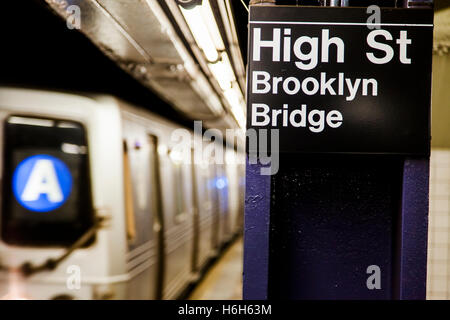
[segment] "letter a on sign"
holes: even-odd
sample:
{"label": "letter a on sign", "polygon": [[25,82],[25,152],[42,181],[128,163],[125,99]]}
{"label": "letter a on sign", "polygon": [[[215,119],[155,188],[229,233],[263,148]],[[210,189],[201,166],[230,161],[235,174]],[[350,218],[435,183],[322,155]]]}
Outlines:
{"label": "letter a on sign", "polygon": [[65,164],[60,160],[52,156],[46,155],[36,155],[28,158],[22,161],[17,167],[14,173],[13,180],[13,189],[15,197],[21,205],[29,210],[43,212],[53,210],[61,206],[67,199],[70,194],[72,183],[72,178],[69,170]]}
{"label": "letter a on sign", "polygon": [[56,174],[54,166],[52,161],[48,160],[41,159],[36,161],[30,176],[23,192],[21,196],[22,201],[34,201],[38,200],[41,194],[46,194],[49,201],[54,203],[62,201],[63,197]]}

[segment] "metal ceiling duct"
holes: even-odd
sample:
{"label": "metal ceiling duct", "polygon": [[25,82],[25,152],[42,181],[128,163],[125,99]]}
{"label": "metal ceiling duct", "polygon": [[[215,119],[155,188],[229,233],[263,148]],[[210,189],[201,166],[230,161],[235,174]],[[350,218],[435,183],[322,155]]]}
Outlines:
{"label": "metal ceiling duct", "polygon": [[[160,1],[154,0],[45,0],[56,13],[70,22],[73,17],[74,9],[80,10],[80,30],[108,56],[142,83],[153,90],[169,103],[182,112],[189,118],[204,121],[206,127],[212,127],[222,130],[228,128],[239,129],[239,124],[232,112],[232,108],[223,96],[217,83],[211,75],[206,62],[199,49],[193,44],[191,35],[185,25],[178,25],[181,14],[175,0]],[[242,93],[245,85],[245,72],[230,11],[230,0],[216,0],[215,5],[219,10],[224,40],[228,45],[227,51]]]}

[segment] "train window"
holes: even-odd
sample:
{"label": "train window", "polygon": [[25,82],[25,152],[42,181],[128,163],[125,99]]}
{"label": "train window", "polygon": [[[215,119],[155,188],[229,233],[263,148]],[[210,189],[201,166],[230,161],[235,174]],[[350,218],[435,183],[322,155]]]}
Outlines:
{"label": "train window", "polygon": [[183,157],[182,153],[174,149],[170,151],[170,157],[172,162],[173,174],[174,180],[173,178],[174,188],[173,186],[175,201],[175,217],[178,222],[182,218],[186,212],[186,205],[184,189],[184,177],[183,168],[184,170],[183,161]]}
{"label": "train window", "polygon": [[195,163],[195,158],[194,149],[191,149],[191,176],[192,182],[191,187],[192,185],[192,191],[191,195],[192,199],[192,205],[193,211],[195,215],[198,215],[198,210],[199,210],[198,206],[199,198],[198,191],[199,193],[198,186],[198,182],[197,171],[198,169],[196,164]]}
{"label": "train window", "polygon": [[203,199],[205,200],[201,205],[205,210],[209,210],[208,209],[211,205],[211,191],[208,184],[209,184],[209,173],[210,167],[206,164],[203,164],[199,165],[200,175],[199,175],[200,180],[198,188],[199,188],[199,194],[202,195]]}
{"label": "train window", "polygon": [[126,226],[127,235],[127,239],[131,242],[135,241],[136,235],[136,228],[134,207],[133,198],[133,184],[132,179],[131,168],[127,144],[125,140],[123,143],[123,158],[124,180],[125,204]]}
{"label": "train window", "polygon": [[185,213],[185,209],[184,188],[183,169],[183,165],[180,163],[176,163],[174,164],[174,168],[175,180],[174,178],[175,185],[176,215],[179,215]]}
{"label": "train window", "polygon": [[89,162],[86,131],[79,122],[42,118],[18,116],[9,116],[4,123],[3,184],[1,222],[1,239],[9,244],[32,246],[69,246],[80,237],[92,226],[94,218],[90,186]]}

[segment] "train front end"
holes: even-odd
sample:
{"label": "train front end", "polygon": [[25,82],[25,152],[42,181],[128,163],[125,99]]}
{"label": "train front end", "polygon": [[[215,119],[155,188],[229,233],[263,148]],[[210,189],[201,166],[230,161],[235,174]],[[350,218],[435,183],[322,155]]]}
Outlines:
{"label": "train front end", "polygon": [[[2,177],[0,228],[0,299],[78,299],[113,298],[116,293],[111,288],[112,278],[111,261],[108,257],[111,249],[110,234],[104,226],[109,223],[96,209],[94,197],[90,140],[88,132],[89,121],[76,116],[88,112],[77,110],[89,100],[84,98],[76,102],[76,96],[54,94],[49,96],[44,93],[23,91],[17,92],[2,89],[2,103],[10,102],[9,106],[0,106],[2,153],[1,161]],[[72,108],[67,108],[60,103],[77,105]],[[103,170],[111,170],[106,163]],[[104,182],[113,185],[113,180]]]}

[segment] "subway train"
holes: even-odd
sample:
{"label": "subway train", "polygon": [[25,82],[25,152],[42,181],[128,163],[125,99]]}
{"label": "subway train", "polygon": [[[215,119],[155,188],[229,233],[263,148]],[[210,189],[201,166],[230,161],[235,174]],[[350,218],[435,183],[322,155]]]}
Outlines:
{"label": "subway train", "polygon": [[0,298],[7,299],[175,299],[183,295],[225,243],[241,232],[243,216],[245,157],[243,152],[223,145],[223,161],[212,160],[203,152],[201,161],[194,161],[198,145],[191,143],[196,137],[205,151],[207,142],[192,131],[185,129],[180,131],[192,139],[174,141],[173,134],[179,126],[147,111],[110,96],[66,93],[14,88],[0,88],[1,157],[2,177],[0,252]]}

